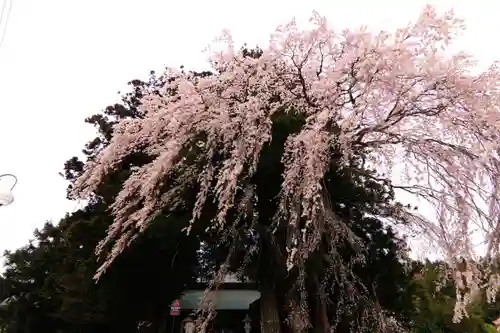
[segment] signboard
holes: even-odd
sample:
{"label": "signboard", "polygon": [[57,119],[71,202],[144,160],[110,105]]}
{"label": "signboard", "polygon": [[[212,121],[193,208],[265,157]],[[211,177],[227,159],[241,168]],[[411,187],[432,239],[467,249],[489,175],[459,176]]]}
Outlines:
{"label": "signboard", "polygon": [[174,301],[173,302],[171,306],[170,313],[171,316],[178,316],[180,315],[180,311],[181,307],[180,304],[180,300],[178,299]]}

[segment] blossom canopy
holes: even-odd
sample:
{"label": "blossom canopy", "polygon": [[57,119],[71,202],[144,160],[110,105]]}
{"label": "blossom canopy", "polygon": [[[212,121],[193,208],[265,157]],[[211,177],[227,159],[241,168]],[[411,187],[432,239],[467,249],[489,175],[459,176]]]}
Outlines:
{"label": "blossom canopy", "polygon": [[[288,137],[282,161],[285,166],[276,219],[288,223],[292,237],[288,258],[291,266],[298,258],[294,257],[311,232],[321,227],[329,214],[324,201],[322,180],[328,168],[332,141],[340,146],[346,163],[355,151],[367,151],[367,162],[392,179],[394,187],[425,199],[435,208],[435,218],[428,218],[403,207],[401,212],[412,227],[425,234],[451,257],[473,258],[477,253],[471,234],[479,230],[484,235],[489,254],[498,253],[500,238],[498,216],[500,205],[498,134],[500,129],[499,92],[500,73],[496,63],[479,75],[472,74],[475,60],[465,53],[449,55],[449,46],[454,37],[464,29],[463,23],[450,12],[440,15],[431,7],[426,7],[415,22],[392,33],[382,32],[373,35],[365,29],[337,32],[329,28],[326,18],[314,13],[311,19],[314,28],[302,31],[293,20],[275,31],[259,57],[250,57],[235,47],[229,35],[225,33],[220,40],[226,47],[209,55],[214,75],[200,76],[170,69],[164,75],[170,79],[162,87],[145,95],[142,102],[143,117],[121,121],[116,127],[110,144],[97,156],[86,164],[84,172],[75,183],[74,194],[80,198],[91,195],[107,175],[117,168],[131,153],[142,151],[153,157],[152,161],[136,169],[125,182],[112,207],[115,220],[101,246],[114,242],[114,248],[100,272],[104,270],[139,232],[166,206],[176,204],[178,188],[194,180],[200,188],[192,216],[193,222],[199,217],[209,193],[216,196],[218,207],[214,228],[224,229],[228,211],[234,204],[240,181],[255,173],[263,147],[270,142],[273,115],[283,111],[298,110],[306,117],[306,125],[296,134]],[[193,171],[182,153],[196,141],[204,160],[210,161],[217,153],[224,157],[221,166],[215,169],[209,162],[200,170]],[[181,171],[183,176],[172,185],[166,186],[166,178]]]}

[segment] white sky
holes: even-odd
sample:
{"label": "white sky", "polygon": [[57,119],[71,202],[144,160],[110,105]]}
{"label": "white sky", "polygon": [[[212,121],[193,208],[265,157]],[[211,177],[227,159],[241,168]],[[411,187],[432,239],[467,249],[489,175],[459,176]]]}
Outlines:
{"label": "white sky", "polygon": [[500,45],[498,41],[500,2],[493,0],[420,1],[360,0],[341,1],[323,0],[254,0],[250,1],[206,0],[14,0],[4,42],[0,47],[0,173],[15,173],[20,180],[15,190],[16,200],[11,206],[0,208],[0,250],[13,249],[26,244],[34,229],[50,219],[57,221],[66,212],[76,209],[76,203],[65,200],[66,183],[58,174],[62,169],[64,161],[80,152],[85,142],[94,137],[92,128],[84,123],[84,118],[98,112],[117,99],[117,91],[122,90],[129,80],[147,75],[149,70],[173,65],[200,66],[204,60],[202,49],[225,28],[230,28],[237,42],[263,45],[276,26],[292,17],[307,18],[314,9],[327,16],[333,25],[340,28],[355,27],[364,24],[378,29],[382,28],[391,30],[415,18],[426,3],[431,3],[441,9],[455,8],[457,14],[465,19],[469,29],[458,45],[477,56],[484,65],[500,57]]}

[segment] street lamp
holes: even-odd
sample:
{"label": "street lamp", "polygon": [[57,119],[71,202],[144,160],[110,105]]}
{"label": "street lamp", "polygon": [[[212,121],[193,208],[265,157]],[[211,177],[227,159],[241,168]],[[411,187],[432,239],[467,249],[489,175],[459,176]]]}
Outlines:
{"label": "street lamp", "polygon": [[9,205],[10,204],[14,201],[14,197],[12,193],[12,191],[16,185],[17,183],[17,178],[15,175],[11,174],[4,174],[0,175],[0,180],[4,178],[9,177],[13,179],[14,180],[13,184],[10,189],[11,190],[5,191],[0,191],[0,207]]}

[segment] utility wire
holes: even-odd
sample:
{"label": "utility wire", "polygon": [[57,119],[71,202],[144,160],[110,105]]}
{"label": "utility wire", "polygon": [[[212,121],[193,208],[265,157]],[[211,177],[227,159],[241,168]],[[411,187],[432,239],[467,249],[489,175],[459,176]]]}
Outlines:
{"label": "utility wire", "polygon": [[4,0],[2,4],[2,7],[0,13],[0,28],[2,25],[1,23],[4,15],[7,2],[7,0]]}
{"label": "utility wire", "polygon": [[9,20],[12,8],[12,4],[13,0],[4,0],[3,2],[1,11],[0,16],[0,30],[2,26],[2,18],[4,22],[3,25],[3,29],[0,33],[0,47],[1,47],[4,41],[6,34]]}

